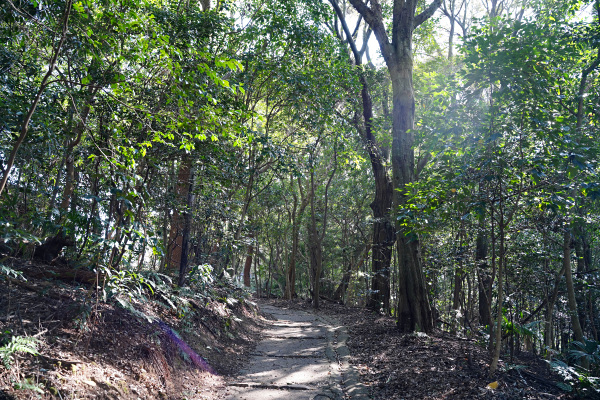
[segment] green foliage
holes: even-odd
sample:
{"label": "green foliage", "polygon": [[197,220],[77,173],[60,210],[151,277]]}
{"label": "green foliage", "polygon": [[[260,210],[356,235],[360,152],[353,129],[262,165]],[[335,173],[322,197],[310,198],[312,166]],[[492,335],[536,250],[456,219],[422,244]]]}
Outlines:
{"label": "green foliage", "polygon": [[39,394],[43,394],[45,393],[44,389],[44,385],[42,383],[36,382],[35,383],[34,378],[27,378],[23,380],[15,383],[14,382],[13,387],[17,390],[30,390],[35,392]]}
{"label": "green foliage", "polygon": [[19,279],[25,281],[27,280],[24,276],[22,271],[19,271],[5,265],[1,264],[0,265],[0,280],[6,280],[6,277],[10,278],[10,277]]}
{"label": "green foliage", "polygon": [[[228,303],[249,293],[240,289],[224,297],[215,276],[232,276],[225,285],[235,284],[250,246],[254,246],[252,287],[261,294],[284,295],[287,268],[295,263],[298,295],[310,295],[309,215],[323,235],[323,285],[326,296],[334,292],[345,273],[351,273],[347,298],[360,304],[369,287],[372,225],[373,175],[362,135],[359,71],[370,85],[375,114],[372,123],[382,155],[384,171],[389,173],[392,117],[388,70],[366,63],[361,71],[349,62],[347,50],[332,32],[338,25],[327,2],[303,0],[218,2],[223,7],[204,11],[199,2],[84,0],[74,3],[68,33],[49,86],[44,89],[0,204],[0,239],[6,243],[6,255],[23,255],[60,226],[78,243],[66,256],[88,266],[102,265],[102,298],[135,311],[132,304],[149,300],[185,318],[193,310],[184,297],[205,300],[208,296]],[[460,311],[447,311],[455,276],[462,277],[462,302],[476,302],[485,277],[497,276],[500,248],[498,230],[500,215],[513,217],[505,228],[503,277],[507,278],[503,333],[540,340],[538,323],[521,324],[524,316],[547,298],[561,255],[559,231],[568,220],[574,230],[574,242],[585,236],[594,264],[597,260],[599,183],[598,179],[599,69],[591,70],[582,98],[579,94],[581,73],[596,59],[599,42],[597,17],[573,20],[579,2],[535,2],[518,22],[507,14],[466,24],[462,51],[447,61],[437,38],[438,20],[430,19],[415,32],[415,56],[414,81],[417,123],[414,130],[417,180],[402,190],[408,201],[395,215],[405,235],[420,240],[430,291],[445,319],[471,325],[464,332],[474,332],[473,304],[461,305]],[[58,36],[65,2],[16,2],[0,5],[0,157],[5,161],[43,76]],[[181,230],[176,218],[190,215],[188,287],[174,287],[172,277],[154,271],[171,271],[171,247]],[[596,265],[590,265],[589,272],[577,272],[577,283],[590,297],[590,309],[598,310]],[[586,346],[571,349],[573,357],[592,361],[596,354]],[[474,243],[480,236],[488,240],[486,259],[477,259]],[[93,310],[84,305],[77,323],[84,329]],[[20,272],[0,265],[0,277],[18,277]],[[179,175],[188,163],[194,177],[180,182]],[[562,296],[556,305],[555,318],[565,318]],[[325,196],[325,182],[335,164],[337,169]],[[496,284],[490,283],[492,305],[498,295]],[[398,284],[396,264],[390,269],[394,285]],[[492,223],[496,242],[494,259],[491,248]],[[576,116],[580,99],[583,112],[581,122]],[[73,183],[72,193],[64,192],[68,181]],[[385,13],[392,12],[390,4],[383,4]]]}
{"label": "green foliage", "polygon": [[591,394],[590,392],[600,393],[600,378],[590,376],[577,367],[569,365],[563,361],[559,360],[550,361],[550,367],[561,376],[564,382],[557,383],[559,387],[568,392],[575,391],[584,397]]}
{"label": "green foliage", "polygon": [[19,226],[13,222],[5,221],[0,220],[0,241],[13,250],[11,255],[23,254],[28,244],[35,245],[41,244],[41,240],[35,235],[16,226]]}
{"label": "green foliage", "polygon": [[577,341],[571,342],[569,348],[562,356],[563,360],[554,360],[550,362],[551,368],[557,372],[563,378],[564,382],[559,385],[566,391],[575,391],[581,396],[598,396],[600,393],[600,343],[595,341],[586,339],[584,343]]}
{"label": "green foliage", "polygon": [[146,293],[154,294],[155,282],[150,279],[146,279],[142,274],[131,270],[116,270],[108,267],[104,267],[100,269],[105,278],[105,282],[102,291],[103,301],[108,301],[113,298],[120,302],[119,296],[142,301],[146,299]]}
{"label": "green foliage", "polygon": [[567,358],[574,363],[584,363],[590,366],[589,371],[593,374],[600,375],[600,343],[593,340],[589,340],[585,339],[585,343],[577,341],[571,342],[570,348],[567,352]]}
{"label": "green foliage", "polygon": [[209,264],[202,264],[200,265],[196,265],[191,268],[189,272],[189,280],[191,284],[198,285],[202,291],[205,291],[208,286],[212,285],[215,279],[213,272],[213,267]]}
{"label": "green foliage", "polygon": [[22,353],[31,354],[35,356],[38,355],[37,347],[39,343],[38,339],[33,337],[15,336],[10,335],[10,332],[4,332],[2,336],[0,351],[0,357],[6,369],[10,369],[14,359],[14,355],[17,353]]}
{"label": "green foliage", "polygon": [[534,321],[523,325],[516,322],[510,322],[506,316],[503,316],[503,330],[506,334],[513,335],[518,335],[522,337],[527,337],[533,339],[542,340],[542,338],[539,327],[543,324],[543,321]]}

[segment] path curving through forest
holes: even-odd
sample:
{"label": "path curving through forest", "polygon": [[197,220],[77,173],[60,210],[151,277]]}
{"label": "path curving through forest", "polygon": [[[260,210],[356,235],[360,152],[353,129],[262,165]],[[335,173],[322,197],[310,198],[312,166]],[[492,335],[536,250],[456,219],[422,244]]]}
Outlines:
{"label": "path curving through forest", "polygon": [[267,305],[262,305],[261,310],[274,318],[263,332],[264,337],[258,344],[247,365],[234,380],[228,383],[228,400],[271,400],[282,399],[289,400],[359,399],[368,399],[367,390],[358,380],[358,375],[348,361],[349,353],[345,343],[347,337],[346,328],[333,319],[310,312]]}

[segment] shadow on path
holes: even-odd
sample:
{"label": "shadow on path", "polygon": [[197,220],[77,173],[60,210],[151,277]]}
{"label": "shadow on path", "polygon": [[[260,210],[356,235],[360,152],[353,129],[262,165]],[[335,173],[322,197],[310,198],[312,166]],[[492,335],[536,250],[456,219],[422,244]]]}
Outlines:
{"label": "shadow on path", "polygon": [[230,381],[226,400],[266,400],[283,399],[287,400],[368,399],[366,388],[358,383],[357,374],[348,362],[349,355],[345,342],[347,337],[345,328],[336,321],[310,312],[276,307],[269,305],[262,305],[261,310],[274,318],[269,327],[263,331],[264,337],[253,353],[246,368],[239,373],[235,380]]}

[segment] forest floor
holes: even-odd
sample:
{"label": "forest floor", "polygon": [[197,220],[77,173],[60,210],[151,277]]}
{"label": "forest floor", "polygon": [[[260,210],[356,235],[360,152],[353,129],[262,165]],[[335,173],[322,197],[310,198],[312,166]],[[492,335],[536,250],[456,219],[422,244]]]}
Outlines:
{"label": "forest floor", "polygon": [[[232,285],[216,285],[210,296],[197,298],[191,295],[176,305],[150,298],[146,301],[132,301],[130,308],[95,301],[97,294],[68,268],[15,259],[4,259],[3,264],[24,273],[28,280],[9,279],[0,283],[0,345],[7,346],[6,337],[17,336],[37,338],[38,355],[15,352],[9,369],[0,366],[0,399],[185,399],[189,400],[240,399],[262,384],[256,373],[267,373],[271,379],[266,384],[277,391],[277,373],[282,371],[287,375],[298,398],[338,398],[355,399],[368,397],[377,399],[568,399],[568,395],[555,385],[560,380],[539,357],[524,353],[502,363],[500,371],[494,377],[488,377],[489,356],[483,346],[475,341],[440,332],[429,336],[398,334],[392,319],[368,311],[327,302],[315,314],[306,301],[261,300],[254,302]],[[316,356],[321,358],[310,365],[324,365],[304,378],[293,376],[297,368],[292,364],[285,366],[285,359],[307,360]],[[313,379],[331,382],[332,392],[315,395]],[[314,335],[302,336],[304,340],[281,341],[312,330]],[[282,323],[277,324],[272,317],[259,311],[260,305]],[[499,383],[497,390],[486,387],[493,382]],[[291,399],[288,389],[283,397],[271,397]],[[312,367],[305,363],[299,369]],[[278,326],[284,330],[273,331]]]}
{"label": "forest floor", "polygon": [[14,278],[0,282],[0,346],[7,347],[7,338],[14,336],[37,338],[38,356],[17,351],[12,355],[12,363],[8,369],[0,365],[0,399],[167,399],[208,400],[225,398],[226,376],[234,374],[243,367],[266,324],[255,303],[245,297],[240,289],[227,285],[216,285],[209,296],[202,297],[179,294],[180,303],[148,297],[146,301],[130,301],[131,309],[95,301],[97,293],[84,283],[86,276],[72,276],[73,269],[6,257],[2,263],[24,273],[27,281]]}

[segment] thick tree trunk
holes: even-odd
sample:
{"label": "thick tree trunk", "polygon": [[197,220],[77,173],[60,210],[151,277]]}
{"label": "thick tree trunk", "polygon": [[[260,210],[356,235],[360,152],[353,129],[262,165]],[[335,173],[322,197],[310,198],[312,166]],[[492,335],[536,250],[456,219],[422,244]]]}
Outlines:
{"label": "thick tree trunk", "polygon": [[388,311],[390,308],[390,268],[393,244],[395,239],[395,230],[393,225],[390,220],[390,212],[392,204],[392,189],[391,182],[383,166],[384,165],[372,163],[375,180],[375,198],[371,205],[374,217],[373,230],[372,273],[371,293],[367,306],[372,309],[377,311],[381,309]]}
{"label": "thick tree trunk", "polygon": [[74,191],[75,173],[74,161],[74,156],[72,153],[72,149],[69,145],[69,149],[65,160],[66,172],[66,177],[65,186],[63,192],[62,199],[60,207],[63,213],[67,213],[69,205],[71,201],[71,197]]}
{"label": "thick tree trunk", "polygon": [[[402,23],[399,29],[407,31],[400,35],[402,39],[396,48],[397,65],[388,66],[392,82],[393,94],[393,132],[392,155],[393,187],[400,190],[394,190],[394,207],[401,207],[406,201],[406,195],[402,192],[406,186],[414,181],[414,136],[413,132],[415,106],[412,79],[413,62],[412,57],[412,31]],[[429,301],[423,271],[418,237],[413,233],[406,232],[399,221],[396,226],[399,257],[399,282],[400,286],[398,296],[398,327],[401,332],[411,332],[416,330],[426,332],[431,332],[433,328],[433,316]]]}
{"label": "thick tree trunk", "polygon": [[[386,311],[390,311],[390,268],[393,245],[395,241],[395,230],[390,217],[393,194],[393,189],[390,176],[385,166],[385,157],[377,142],[372,128],[373,112],[373,106],[368,83],[362,69],[360,75],[364,130],[363,134],[366,148],[369,154],[375,183],[375,196],[371,206],[374,218],[372,241],[373,239],[372,266],[372,278],[370,295],[367,304],[369,308],[378,311],[382,308]],[[367,48],[366,42],[360,52],[357,48],[356,44],[347,24],[344,13],[339,6],[337,0],[330,0],[342,26],[348,44],[354,57],[354,61],[357,66],[361,65],[364,52]]]}

